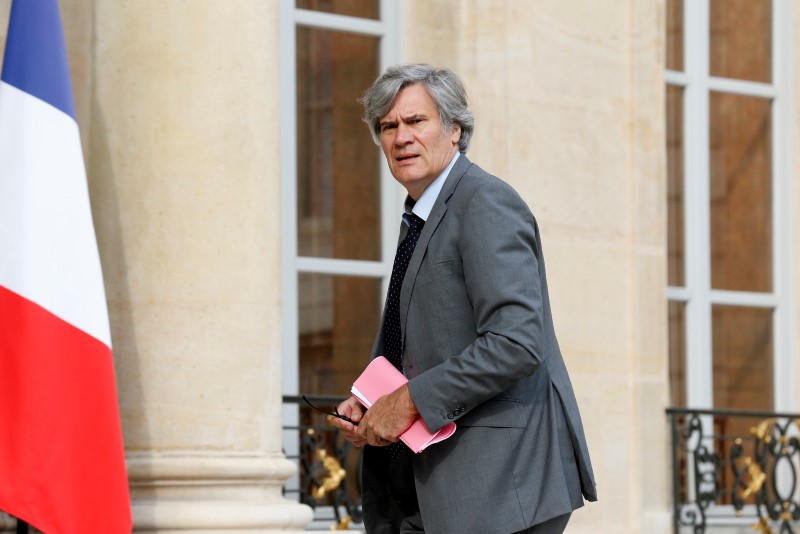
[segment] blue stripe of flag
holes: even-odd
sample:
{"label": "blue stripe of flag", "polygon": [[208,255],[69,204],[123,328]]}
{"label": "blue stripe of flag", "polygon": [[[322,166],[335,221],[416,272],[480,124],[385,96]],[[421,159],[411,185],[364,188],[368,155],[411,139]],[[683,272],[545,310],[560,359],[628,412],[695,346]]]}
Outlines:
{"label": "blue stripe of flag", "polygon": [[1,80],[46,102],[75,118],[74,103],[63,33],[57,0],[13,0],[10,17]]}

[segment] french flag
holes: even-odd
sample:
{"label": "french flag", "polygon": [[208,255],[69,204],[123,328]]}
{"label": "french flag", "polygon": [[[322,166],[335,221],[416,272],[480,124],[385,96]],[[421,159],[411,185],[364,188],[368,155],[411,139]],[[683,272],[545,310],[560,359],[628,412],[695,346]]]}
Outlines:
{"label": "french flag", "polygon": [[15,0],[12,5],[0,86],[0,508],[48,533],[122,533],[131,531],[131,511],[105,296],[57,0]]}

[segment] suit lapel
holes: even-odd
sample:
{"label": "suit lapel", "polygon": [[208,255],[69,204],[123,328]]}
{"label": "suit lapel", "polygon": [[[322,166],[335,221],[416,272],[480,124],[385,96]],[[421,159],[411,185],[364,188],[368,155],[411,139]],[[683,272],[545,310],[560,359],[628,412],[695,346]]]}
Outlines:
{"label": "suit lapel", "polygon": [[430,215],[426,221],[411,258],[402,284],[400,298],[400,310],[401,331],[404,335],[406,331],[406,320],[415,281],[431,238],[447,210],[447,202],[463,176],[472,165],[465,155],[461,154],[446,180],[432,208]]}

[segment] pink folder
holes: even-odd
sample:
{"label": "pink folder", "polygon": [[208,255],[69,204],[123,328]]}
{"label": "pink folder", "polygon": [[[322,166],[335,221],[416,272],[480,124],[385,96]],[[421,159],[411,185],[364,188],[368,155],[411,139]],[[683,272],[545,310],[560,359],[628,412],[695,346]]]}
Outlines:
{"label": "pink folder", "polygon": [[[393,392],[409,380],[382,355],[373,360],[355,382],[351,390],[352,394],[366,407],[370,408],[374,402],[381,397]],[[456,423],[449,423],[436,432],[431,433],[419,415],[409,428],[399,437],[414,453],[419,453],[432,444],[437,443],[451,436],[456,430]]]}

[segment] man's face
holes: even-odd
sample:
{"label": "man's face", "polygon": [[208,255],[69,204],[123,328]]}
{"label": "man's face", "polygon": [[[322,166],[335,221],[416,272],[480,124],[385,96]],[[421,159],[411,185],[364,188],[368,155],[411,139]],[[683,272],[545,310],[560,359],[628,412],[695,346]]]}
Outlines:
{"label": "man's face", "polygon": [[450,131],[445,132],[438,112],[432,98],[422,84],[415,84],[404,88],[399,92],[389,111],[380,120],[380,142],[391,171],[396,180],[404,186],[412,198],[417,200],[423,192],[446,168],[457,151],[461,129],[457,124]]}

